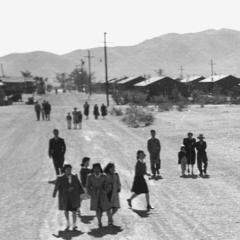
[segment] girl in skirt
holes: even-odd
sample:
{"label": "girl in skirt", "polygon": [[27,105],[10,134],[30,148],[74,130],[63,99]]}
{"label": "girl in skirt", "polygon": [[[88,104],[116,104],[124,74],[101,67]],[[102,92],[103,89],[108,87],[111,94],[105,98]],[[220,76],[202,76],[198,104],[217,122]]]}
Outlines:
{"label": "girl in skirt", "polygon": [[187,162],[186,151],[184,146],[182,145],[178,154],[178,164],[182,165],[181,166],[181,170],[182,174],[180,177],[184,177],[186,176],[185,174]]}
{"label": "girl in skirt", "polygon": [[129,207],[132,208],[132,200],[140,194],[145,194],[146,198],[147,206],[147,210],[153,209],[153,208],[150,204],[149,190],[146,182],[144,176],[145,175],[151,176],[151,174],[147,173],[146,164],[144,161],[144,160],[146,156],[144,152],[145,151],[139,150],[137,152],[137,162],[135,168],[135,175],[132,188],[131,191],[133,192],[132,196],[128,199],[127,200]]}

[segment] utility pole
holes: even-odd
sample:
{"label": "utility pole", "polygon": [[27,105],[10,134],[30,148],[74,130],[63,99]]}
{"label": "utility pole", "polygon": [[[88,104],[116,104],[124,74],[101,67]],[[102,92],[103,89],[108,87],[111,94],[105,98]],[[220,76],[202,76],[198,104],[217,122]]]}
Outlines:
{"label": "utility pole", "polygon": [[2,77],[5,77],[3,65],[1,62],[1,71]]}
{"label": "utility pole", "polygon": [[88,63],[89,77],[89,83],[88,81],[89,89],[89,94],[91,97],[92,91],[92,81],[91,76],[92,78],[91,73],[91,58],[95,57],[93,55],[92,57],[90,50],[88,50],[88,55],[84,57],[88,58]]}
{"label": "utility pole", "polygon": [[213,67],[215,64],[213,61],[213,60],[210,61],[211,69],[211,79],[213,83],[213,79],[214,71]]}
{"label": "utility pole", "polygon": [[183,79],[183,73],[184,69],[183,66],[180,66],[180,70],[179,68],[180,72],[180,79]]}
{"label": "utility pole", "polygon": [[108,76],[108,71],[107,56],[107,49],[106,34],[108,33],[104,32],[104,52],[105,68],[105,78],[106,92],[106,96],[107,106],[109,106],[109,91]]}

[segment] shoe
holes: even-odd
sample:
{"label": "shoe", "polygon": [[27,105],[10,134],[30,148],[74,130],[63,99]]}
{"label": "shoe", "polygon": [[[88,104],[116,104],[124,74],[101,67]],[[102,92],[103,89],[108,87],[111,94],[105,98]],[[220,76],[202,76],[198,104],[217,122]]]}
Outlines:
{"label": "shoe", "polygon": [[113,223],[114,222],[109,222],[108,225],[110,227],[114,226]]}
{"label": "shoe", "polygon": [[147,206],[147,210],[150,211],[148,210],[154,209],[149,203]]}
{"label": "shoe", "polygon": [[68,225],[64,230],[64,231],[68,231],[70,227]]}
{"label": "shoe", "polygon": [[77,227],[78,228],[76,225],[75,228],[74,226],[72,230],[74,231],[77,231]]}
{"label": "shoe", "polygon": [[129,208],[133,208],[132,207],[131,199],[127,199],[128,204]]}

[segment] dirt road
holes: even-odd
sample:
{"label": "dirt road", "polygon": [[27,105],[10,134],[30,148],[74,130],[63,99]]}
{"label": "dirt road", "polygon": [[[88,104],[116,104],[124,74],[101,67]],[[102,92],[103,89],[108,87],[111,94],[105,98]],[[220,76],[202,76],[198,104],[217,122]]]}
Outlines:
{"label": "dirt road", "polygon": [[[1,164],[0,185],[1,198],[0,205],[0,239],[8,240],[69,239],[124,239],[201,240],[208,240],[212,239],[223,240],[239,239],[240,233],[240,183],[239,168],[240,170],[238,135],[240,113],[238,106],[211,106],[203,108],[193,107],[188,111],[180,112],[174,111],[156,114],[156,120],[153,127],[133,129],[129,128],[122,124],[119,118],[110,116],[105,120],[94,120],[91,115],[90,121],[84,121],[82,130],[66,130],[65,114],[71,111],[74,106],[81,107],[87,96],[76,94],[59,94],[46,97],[53,105],[53,113],[51,122],[36,122],[32,106],[16,105],[0,108],[0,160]],[[72,164],[75,172],[79,172],[81,157],[90,156],[93,162],[100,162],[104,165],[110,161],[115,162],[122,181],[121,204],[122,208],[115,217],[116,228],[98,230],[94,212],[89,211],[89,202],[85,200],[82,210],[83,217],[78,220],[78,232],[71,232],[67,234],[61,230],[66,226],[62,213],[57,210],[57,199],[51,198],[53,185],[47,184],[48,180],[54,179],[54,171],[51,161],[47,155],[48,140],[52,135],[52,128],[58,128],[67,145],[66,161]],[[135,154],[138,149],[146,150],[146,142],[151,128],[156,128],[162,144],[162,173],[163,179],[158,181],[148,181],[151,194],[151,201],[155,209],[148,214],[145,210],[145,200],[143,196],[133,201],[134,212],[127,208],[126,199],[129,195],[134,173]],[[179,178],[180,170],[177,164],[177,155],[182,139],[190,129],[196,134],[201,132],[206,135],[208,144],[209,166],[209,178],[191,178],[183,179]],[[89,101],[91,105],[96,102],[100,104],[105,100],[103,96],[95,96]],[[103,217],[103,225],[107,224],[106,216]]]}

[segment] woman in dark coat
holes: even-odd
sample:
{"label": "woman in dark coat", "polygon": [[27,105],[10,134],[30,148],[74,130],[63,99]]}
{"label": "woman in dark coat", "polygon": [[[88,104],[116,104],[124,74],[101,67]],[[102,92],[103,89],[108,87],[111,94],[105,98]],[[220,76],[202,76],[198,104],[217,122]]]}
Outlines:
{"label": "woman in dark coat", "polygon": [[98,119],[99,114],[100,116],[98,105],[96,104],[95,103],[93,112],[95,119]]}
{"label": "woman in dark coat", "polygon": [[99,228],[103,227],[102,226],[101,217],[102,219],[102,214],[105,210],[106,211],[108,216],[108,220],[109,226],[112,222],[112,218],[110,208],[111,210],[111,205],[109,200],[108,199],[106,189],[106,175],[102,173],[102,169],[100,164],[99,163],[95,163],[94,165],[93,163],[92,174],[87,175],[87,181],[86,186],[88,194],[91,196],[90,210],[95,211],[96,211],[96,214],[98,221]]}
{"label": "woman in dark coat", "polygon": [[197,139],[193,138],[193,133],[189,132],[188,135],[188,137],[183,139],[183,144],[185,147],[187,160],[188,170],[188,175],[190,172],[189,167],[191,164],[191,173],[193,176],[194,172],[194,167],[196,159],[195,149],[196,145],[196,140]]}
{"label": "woman in dark coat", "polygon": [[102,104],[101,107],[101,114],[103,118],[104,119],[107,114],[107,109],[106,105]]}
{"label": "woman in dark coat", "polygon": [[[207,152],[206,154],[207,143],[202,139],[206,138],[202,135],[204,134],[199,134],[198,139],[200,140],[196,143],[197,155],[197,159],[198,169],[201,177],[204,174],[202,173],[207,174],[207,169],[208,163]],[[203,168],[202,170],[202,166],[203,164]]]}
{"label": "woman in dark coat", "polygon": [[86,117],[87,120],[89,117],[89,106],[88,102],[85,102],[84,107],[84,114]]}
{"label": "woman in dark coat", "polygon": [[84,191],[77,176],[71,173],[72,167],[70,164],[65,164],[63,168],[64,175],[60,176],[57,180],[55,186],[53,194],[53,197],[56,197],[57,192],[59,192],[58,196],[59,202],[59,210],[60,210],[64,211],[67,224],[66,230],[69,230],[70,225],[69,218],[69,211],[73,212],[72,213],[73,223],[73,230],[77,230],[76,221],[76,212],[80,205],[80,196]]}
{"label": "woman in dark coat", "polygon": [[131,191],[133,192],[132,196],[128,199],[127,200],[129,207],[132,208],[132,200],[140,194],[145,194],[146,196],[147,206],[147,210],[153,209],[153,208],[150,204],[149,190],[146,182],[144,176],[145,175],[151,176],[151,174],[147,173],[146,162],[145,164],[144,160],[146,156],[144,152],[145,151],[140,150],[138,151],[137,152],[137,162],[135,168],[135,175],[133,185]]}

